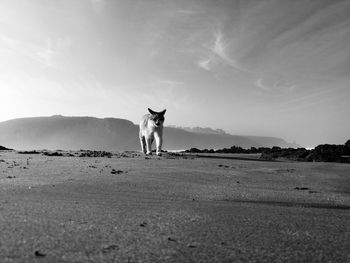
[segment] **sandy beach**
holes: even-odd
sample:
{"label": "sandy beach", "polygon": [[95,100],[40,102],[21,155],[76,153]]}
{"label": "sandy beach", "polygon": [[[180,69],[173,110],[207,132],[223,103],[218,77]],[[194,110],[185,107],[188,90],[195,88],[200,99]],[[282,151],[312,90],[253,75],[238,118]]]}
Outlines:
{"label": "sandy beach", "polygon": [[137,152],[114,153],[111,157],[81,157],[83,152],[62,152],[22,154],[15,151],[0,152],[0,256],[3,262],[346,262],[350,260],[349,244],[350,224],[350,164],[289,162],[262,162],[248,156],[242,156],[226,155],[219,159],[196,156],[166,153],[161,157],[154,156],[146,157]]}

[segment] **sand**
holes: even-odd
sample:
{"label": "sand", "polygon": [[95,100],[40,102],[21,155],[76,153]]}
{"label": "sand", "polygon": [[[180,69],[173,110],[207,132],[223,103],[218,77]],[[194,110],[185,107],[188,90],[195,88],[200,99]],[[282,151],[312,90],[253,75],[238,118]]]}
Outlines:
{"label": "sand", "polygon": [[222,159],[165,153],[162,157],[146,157],[136,152],[116,153],[110,157],[80,157],[82,152],[56,152],[64,156],[51,156],[40,154],[20,154],[14,151],[0,152],[0,262],[349,262],[350,206],[350,164],[285,162],[262,162],[248,156],[232,159],[230,155]]}

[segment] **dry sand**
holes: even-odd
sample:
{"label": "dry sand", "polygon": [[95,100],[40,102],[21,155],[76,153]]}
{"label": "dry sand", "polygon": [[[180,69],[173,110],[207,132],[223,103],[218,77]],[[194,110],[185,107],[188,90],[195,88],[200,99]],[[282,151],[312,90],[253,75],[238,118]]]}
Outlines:
{"label": "dry sand", "polygon": [[166,154],[162,157],[145,157],[133,151],[108,157],[78,157],[81,152],[62,153],[71,157],[47,156],[40,154],[20,154],[16,152],[0,152],[0,262],[350,262],[350,164],[275,162],[262,162],[251,160],[225,159],[207,158]]}

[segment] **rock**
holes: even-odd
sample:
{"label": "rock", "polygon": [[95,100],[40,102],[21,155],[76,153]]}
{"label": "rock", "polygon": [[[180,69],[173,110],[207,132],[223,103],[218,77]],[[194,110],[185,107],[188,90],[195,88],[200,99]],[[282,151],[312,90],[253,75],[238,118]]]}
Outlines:
{"label": "rock", "polygon": [[34,253],[35,256],[38,257],[44,257],[47,255],[43,253],[38,250],[37,249]]}
{"label": "rock", "polygon": [[118,170],[112,169],[111,174],[120,174],[124,172],[122,170]]}
{"label": "rock", "polygon": [[293,189],[298,190],[309,190],[309,188],[307,187],[296,187]]}

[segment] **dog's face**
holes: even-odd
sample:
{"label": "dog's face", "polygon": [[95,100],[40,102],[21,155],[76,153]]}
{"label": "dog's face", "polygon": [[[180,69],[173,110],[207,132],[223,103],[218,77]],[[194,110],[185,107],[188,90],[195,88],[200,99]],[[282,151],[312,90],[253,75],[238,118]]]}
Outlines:
{"label": "dog's face", "polygon": [[166,109],[161,112],[156,112],[152,110],[149,107],[148,110],[149,111],[151,115],[150,119],[153,123],[155,127],[159,127],[163,125],[164,121],[165,120],[164,115],[166,111]]}

